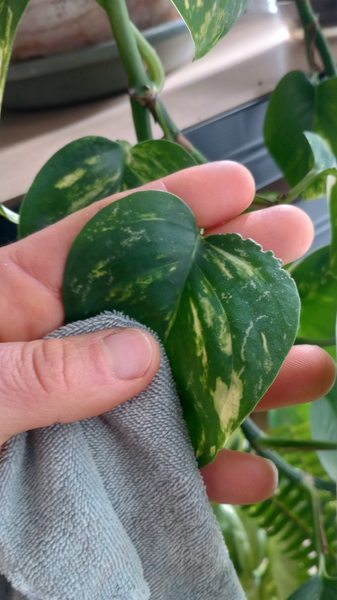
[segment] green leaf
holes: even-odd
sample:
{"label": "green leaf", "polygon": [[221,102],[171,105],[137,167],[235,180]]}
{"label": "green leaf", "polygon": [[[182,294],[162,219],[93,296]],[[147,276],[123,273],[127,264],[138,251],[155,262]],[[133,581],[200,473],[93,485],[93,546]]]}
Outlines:
{"label": "green leaf", "polygon": [[[314,438],[337,443],[337,384],[336,382],[331,391],[324,397],[311,404],[310,419],[312,435]],[[330,477],[335,481],[337,481],[337,451],[319,451],[317,453],[324,468]]]}
{"label": "green leaf", "polygon": [[292,427],[300,425],[308,421],[310,412],[310,403],[305,403],[307,404],[302,404],[279,408],[268,411],[268,422],[269,428],[274,430],[284,426],[286,432],[290,430]]}
{"label": "green leaf", "polygon": [[125,157],[125,151],[120,145],[104,138],[90,136],[72,142],[61,149],[46,163],[36,177],[22,204],[20,215],[20,224],[19,233],[22,238],[51,224],[85,207],[94,202],[119,191],[122,183]]}
{"label": "green leaf", "polygon": [[290,600],[336,600],[337,580],[335,579],[330,579],[317,575],[306,582],[287,599]]}
{"label": "green leaf", "polygon": [[332,177],[330,183],[333,185],[328,185],[328,196],[330,211],[330,221],[331,225],[332,239],[330,247],[330,261],[329,272],[337,278],[337,184]]}
{"label": "green leaf", "polygon": [[20,21],[28,5],[30,0],[2,0],[0,3],[0,112],[2,103],[8,68],[16,32]]}
{"label": "green leaf", "polygon": [[298,337],[319,339],[334,338],[335,334],[335,327],[337,303],[337,278],[330,273],[330,248],[327,246],[318,250],[300,262],[298,265],[291,269],[291,273],[297,285],[301,301],[301,313],[300,328],[298,333]]}
{"label": "green leaf", "polygon": [[252,554],[248,535],[242,521],[233,506],[222,504],[214,504],[213,509],[226,543],[230,556],[239,577],[245,571],[252,571],[255,567],[253,565],[257,556]]}
{"label": "green leaf", "polygon": [[[277,541],[280,551],[296,562],[304,577],[306,577],[309,569],[313,567],[319,567],[316,549],[315,531],[312,501],[309,492],[280,474],[278,490],[272,497],[263,502],[247,507],[243,507],[259,526],[265,529],[268,535]],[[332,575],[336,575],[336,498],[329,492],[320,490],[319,494],[322,508],[322,521],[327,541],[326,562],[328,573]]]}
{"label": "green leaf", "polygon": [[299,302],[294,283],[271,252],[263,252],[260,246],[235,234],[202,237],[196,226],[194,215],[186,204],[175,196],[163,192],[152,191],[135,193],[104,208],[86,225],[75,241],[68,258],[64,283],[64,301],[67,320],[83,319],[105,310],[115,309],[124,312],[156,331],[166,348],[193,444],[201,466],[211,461],[233,431],[251,411],[275,378],[293,342],[298,324]]}
{"label": "green leaf", "polygon": [[88,136],[70,143],[54,154],[41,170],[35,179],[22,204],[20,214],[21,219],[19,232],[21,238],[41,229],[95,202],[124,189],[130,189],[171,174],[179,170],[196,165],[195,160],[186,150],[177,144],[164,140],[155,140],[141,143],[133,147],[126,142],[114,142],[104,138]]}
{"label": "green leaf", "polygon": [[[284,173],[286,178],[292,187],[298,184],[312,168],[312,155],[303,135],[304,132],[312,132],[321,136],[327,143],[333,154],[337,157],[337,116],[335,108],[337,101],[337,78],[332,78],[321,83],[314,83],[303,73],[299,71],[293,71],[285,76],[280,82],[272,95],[266,116],[264,132],[267,146],[272,155]],[[301,195],[309,200],[326,194],[326,178],[316,176],[315,180]]]}
{"label": "green leaf", "polygon": [[193,157],[181,146],[173,142],[166,140],[152,140],[139,143],[135,146],[130,146],[128,150],[124,174],[124,189],[133,189],[149,182],[157,180],[180,170],[194,166],[197,164]]}
{"label": "green leaf", "polygon": [[[286,440],[293,440],[300,444],[304,440],[311,440],[310,417],[310,404],[305,404],[305,409],[302,413],[298,412],[297,415],[286,409],[278,409],[272,412],[281,414],[277,421],[281,424],[276,428],[268,431],[269,435]],[[288,463],[309,473],[314,476],[326,479],[326,473],[319,460],[316,451],[304,451],[297,449],[292,449],[291,447],[282,449],[282,456]],[[275,420],[272,414],[271,421]],[[294,409],[299,407],[290,407]],[[299,420],[302,415],[303,419]]]}
{"label": "green leaf", "polygon": [[227,34],[247,7],[249,0],[172,0],[189,29],[195,45],[195,59],[200,58],[206,54],[216,45],[219,40]]}
{"label": "green leaf", "polygon": [[334,181],[337,174],[337,164],[336,159],[327,142],[320,136],[316,134],[304,131],[304,135],[310,145],[312,153],[312,164],[310,170],[304,178],[292,189],[287,196],[287,201],[289,202],[301,195],[303,196],[304,192],[307,199],[315,198],[324,195],[327,190],[327,177],[332,175]]}
{"label": "green leaf", "polygon": [[268,537],[267,554],[270,566],[270,570],[277,589],[277,600],[284,600],[306,580],[308,576],[301,567],[298,560],[291,559],[287,554],[282,551],[282,543],[279,543],[275,537]]}

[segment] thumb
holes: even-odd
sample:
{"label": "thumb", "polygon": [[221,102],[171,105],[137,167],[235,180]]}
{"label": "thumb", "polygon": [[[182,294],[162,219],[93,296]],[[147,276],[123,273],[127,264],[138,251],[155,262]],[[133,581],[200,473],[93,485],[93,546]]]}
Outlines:
{"label": "thumb", "polygon": [[160,347],[152,336],[143,330],[130,328],[116,328],[114,329],[65,338],[0,344],[0,445],[7,441],[13,435],[30,429],[48,426],[58,422],[70,422],[102,414],[136,395],[146,388],[158,370],[160,363]]}

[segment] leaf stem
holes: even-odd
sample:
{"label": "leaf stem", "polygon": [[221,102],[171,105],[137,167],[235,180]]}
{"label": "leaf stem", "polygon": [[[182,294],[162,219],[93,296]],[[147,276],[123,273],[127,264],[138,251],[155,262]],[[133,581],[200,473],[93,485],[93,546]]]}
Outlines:
{"label": "leaf stem", "polygon": [[264,433],[249,417],[242,423],[241,428],[247,439],[254,450],[260,455],[273,461],[281,473],[282,473],[295,483],[300,485],[304,478],[309,479],[313,482],[314,487],[318,489],[322,489],[330,492],[336,495],[336,488],[334,482],[328,481],[317,477],[313,477],[308,473],[298,468],[291,465],[275,451],[262,449],[256,440],[264,436]]}
{"label": "leaf stem", "polygon": [[130,22],[129,15],[125,0],[104,0],[104,6],[107,12],[110,22],[128,79],[130,96],[138,99],[147,100],[151,98],[155,93],[155,86],[151,81],[147,73],[140,53],[138,47],[133,29]]}
{"label": "leaf stem", "polygon": [[334,346],[336,342],[335,338],[331,338],[323,339],[322,340],[318,339],[307,338],[297,337],[295,341],[295,345],[300,345],[304,344],[315,345],[323,348],[331,346]]}
{"label": "leaf stem", "polygon": [[163,130],[164,136],[167,139],[177,143],[186,149],[195,159],[198,164],[204,164],[209,162],[205,156],[196,148],[190,143],[172,119],[160,98],[158,97],[149,103],[148,106],[152,113],[155,120]]}
{"label": "leaf stem", "polygon": [[296,4],[298,11],[304,30],[309,65],[317,70],[313,55],[313,46],[316,46],[323,63],[326,74],[329,77],[333,77],[337,76],[337,69],[332,52],[325,36],[319,23],[317,15],[313,11],[310,0],[296,0]]}
{"label": "leaf stem", "polygon": [[147,107],[142,104],[134,98],[130,98],[133,117],[134,125],[137,137],[138,142],[152,140],[153,138],[151,123],[151,117]]}
{"label": "leaf stem", "polygon": [[279,438],[272,436],[263,435],[255,439],[255,443],[264,447],[286,449],[291,449],[304,451],[331,450],[337,450],[337,444],[329,442],[313,440],[294,440]]}
{"label": "leaf stem", "polygon": [[136,41],[139,52],[144,61],[146,65],[148,70],[149,76],[155,88],[157,94],[161,92],[164,86],[165,79],[165,75],[164,68],[160,59],[155,49],[151,46],[143,35],[136,27],[131,21],[130,25],[133,31]]}
{"label": "leaf stem", "polygon": [[[327,544],[322,515],[322,511],[321,502],[318,490],[317,479],[313,477],[308,473],[291,465],[275,452],[261,449],[258,440],[264,437],[263,433],[249,417],[241,426],[246,437],[257,453],[264,457],[272,460],[280,472],[309,493],[311,501],[314,531],[314,537],[320,574],[325,573],[325,560],[324,555],[327,551]],[[333,490],[335,494],[335,488],[333,485]]]}

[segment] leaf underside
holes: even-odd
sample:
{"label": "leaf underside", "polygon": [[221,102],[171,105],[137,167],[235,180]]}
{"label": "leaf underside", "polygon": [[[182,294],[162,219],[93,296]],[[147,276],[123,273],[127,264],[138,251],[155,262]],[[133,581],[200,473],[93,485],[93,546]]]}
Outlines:
{"label": "leaf underside", "polygon": [[263,253],[260,246],[235,234],[202,237],[196,226],[194,215],[185,203],[171,194],[153,191],[135,193],[101,210],[85,227],[75,241],[68,258],[64,282],[64,303],[68,321],[90,317],[104,310],[117,310],[125,313],[156,331],[165,347],[182,403],[190,434],[200,465],[210,463],[232,432],[251,411],[273,381],[293,342],[298,325],[299,301],[294,283],[271,252]]}
{"label": "leaf underside", "polygon": [[2,0],[0,3],[0,112],[1,109],[7,74],[9,64],[13,45],[18,25],[28,5],[30,0]]}
{"label": "leaf underside", "polygon": [[195,45],[195,59],[200,58],[209,52],[216,44],[219,40],[227,34],[247,7],[249,0],[172,0],[189,29]]}

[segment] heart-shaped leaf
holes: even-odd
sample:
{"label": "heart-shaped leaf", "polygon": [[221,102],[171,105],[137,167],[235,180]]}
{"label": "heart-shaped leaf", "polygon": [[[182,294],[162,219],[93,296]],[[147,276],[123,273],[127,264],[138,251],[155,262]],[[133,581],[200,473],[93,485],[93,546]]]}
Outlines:
{"label": "heart-shaped leaf", "polygon": [[329,579],[320,575],[316,575],[310,579],[306,582],[287,599],[290,600],[336,600],[337,579]]}
{"label": "heart-shaped leaf", "polygon": [[[311,430],[313,438],[319,439],[324,441],[337,443],[337,385],[336,382],[334,386],[326,396],[312,403],[310,411],[310,418]],[[337,451],[319,451],[317,453],[324,468],[330,477],[337,482]]]}
{"label": "heart-shaped leaf", "polygon": [[21,238],[41,229],[85,207],[94,202],[119,191],[123,180],[123,172],[125,157],[125,151],[119,144],[101,137],[94,137],[90,136],[72,142],[64,147],[51,157],[37,175],[21,206],[19,234]]}
{"label": "heart-shaped leaf", "polygon": [[303,260],[290,271],[297,285],[301,301],[301,314],[300,327],[298,335],[304,338],[321,339],[334,338],[337,303],[337,279],[334,275],[330,273],[330,248],[328,246],[318,250]]}
{"label": "heart-shaped leaf", "polygon": [[332,176],[334,180],[337,175],[337,161],[328,144],[320,135],[310,132],[304,132],[304,135],[311,149],[311,166],[310,170],[302,180],[291,190],[287,196],[288,202],[305,193],[308,200],[319,196],[325,195],[327,191],[327,177]]}
{"label": "heart-shaped leaf", "polygon": [[18,25],[28,5],[30,0],[2,0],[0,3],[0,112],[1,109],[3,97],[7,74],[9,64],[13,45]]}
{"label": "heart-shaped leaf", "polygon": [[251,411],[273,381],[292,345],[298,325],[299,302],[295,284],[271,252],[263,252],[260,246],[235,234],[203,237],[196,226],[194,215],[186,204],[174,195],[153,191],[135,193],[112,204],[99,212],[84,228],[75,241],[67,261],[64,283],[64,304],[68,321],[90,317],[102,311],[115,309],[123,312],[155,330],[166,348],[193,444],[201,466],[211,461],[232,432]]}
{"label": "heart-shaped leaf", "polygon": [[[312,155],[305,139],[302,134],[306,131],[313,132],[323,137],[328,144],[333,154],[337,157],[337,115],[336,111],[337,97],[337,78],[332,78],[320,83],[313,83],[302,71],[294,71],[286,75],[279,83],[272,95],[266,116],[264,132],[267,146],[270,152],[284,173],[291,186],[297,185],[306,175],[312,167]],[[325,194],[325,179],[318,179],[301,195],[309,200]]]}
{"label": "heart-shaped leaf", "polygon": [[133,189],[147,183],[164,177],[180,170],[194,166],[197,164],[195,160],[182,146],[167,140],[149,140],[127,148],[127,155],[124,173],[123,185],[124,189]]}
{"label": "heart-shaped leaf", "polygon": [[249,0],[219,0],[215,2],[212,0],[172,0],[189,29],[195,45],[195,59],[200,58],[209,52],[216,44],[219,40],[227,34],[247,7]]}
{"label": "heart-shaped leaf", "polygon": [[104,138],[90,136],[71,142],[52,156],[37,175],[21,206],[19,234],[21,238],[41,229],[95,202],[124,189],[131,189],[196,164],[192,156],[183,148],[177,144],[164,140],[153,140],[141,143],[133,147],[126,142],[114,142]]}

